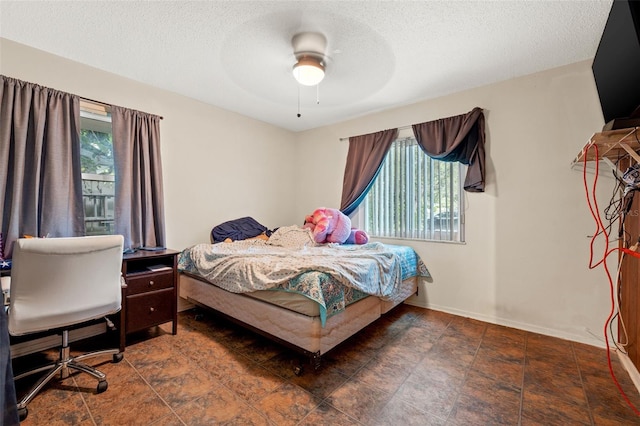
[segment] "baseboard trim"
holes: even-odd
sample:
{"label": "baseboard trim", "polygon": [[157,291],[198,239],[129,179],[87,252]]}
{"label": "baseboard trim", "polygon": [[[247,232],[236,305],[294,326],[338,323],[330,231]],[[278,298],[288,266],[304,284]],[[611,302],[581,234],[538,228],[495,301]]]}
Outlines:
{"label": "baseboard trim", "polygon": [[413,300],[409,299],[404,302],[410,305],[444,312],[459,316],[466,317],[489,323],[518,329],[535,333],[559,338],[602,348],[606,348],[604,338],[591,334],[587,336],[545,328],[530,324],[495,317],[487,316],[475,313],[432,304],[425,305],[421,303],[415,303]]}
{"label": "baseboard trim", "polygon": [[620,351],[616,351],[619,359],[628,373],[631,379],[640,394],[640,373],[636,367],[628,356],[628,355]]}

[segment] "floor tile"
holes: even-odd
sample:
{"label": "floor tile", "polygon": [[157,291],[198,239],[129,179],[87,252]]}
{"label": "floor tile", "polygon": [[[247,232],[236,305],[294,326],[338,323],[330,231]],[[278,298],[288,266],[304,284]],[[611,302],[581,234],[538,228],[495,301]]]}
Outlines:
{"label": "floor tile", "polygon": [[224,384],[237,394],[250,403],[255,403],[276,389],[282,383],[282,379],[277,375],[258,365],[248,365],[240,372],[232,376],[230,381]]}
{"label": "floor tile", "polygon": [[585,392],[580,375],[576,371],[556,368],[543,368],[543,365],[525,364],[524,385],[524,389],[540,394],[548,394],[580,406],[587,407]]}
{"label": "floor tile", "polygon": [[301,426],[316,426],[320,425],[341,426],[352,426],[360,424],[357,420],[336,409],[328,404],[322,403],[308,414],[298,425]]}
{"label": "floor tile", "polygon": [[334,391],[348,380],[349,378],[334,369],[328,368],[324,368],[316,372],[309,372],[298,376],[292,375],[290,379],[291,382],[297,385],[319,398],[323,399],[330,395]]}
{"label": "floor tile", "polygon": [[385,357],[382,359],[374,358],[354,375],[353,379],[368,385],[374,388],[390,393],[395,393],[409,375],[411,371],[403,361],[402,359]]}
{"label": "floor tile", "polygon": [[230,421],[246,411],[251,409],[247,403],[232,391],[220,384],[213,386],[199,398],[186,403],[180,406],[175,408],[176,415],[185,423],[189,425],[201,425],[223,423]]}
{"label": "floor tile", "polygon": [[395,426],[399,425],[408,426],[439,426],[445,424],[445,420],[434,415],[429,414],[424,410],[417,407],[417,399],[413,404],[398,397],[395,397],[390,400],[376,417],[372,424],[378,426]]}
{"label": "floor tile", "polygon": [[367,424],[373,421],[392,396],[390,393],[367,386],[355,380],[350,380],[335,391],[325,401],[342,412],[347,413],[352,417],[362,423]]}
{"label": "floor tile", "polygon": [[[89,409],[82,398],[79,393],[70,393],[66,391],[57,396],[54,403],[53,398],[48,400],[44,395],[37,395],[35,399],[29,404],[28,409],[29,414],[26,420],[20,424],[23,426],[38,425],[93,425]],[[60,395],[65,395],[61,399]]]}
{"label": "floor tile", "polygon": [[458,384],[453,382],[451,386],[445,384],[438,378],[430,378],[417,380],[413,380],[416,376],[409,376],[397,392],[396,396],[402,400],[412,405],[433,416],[446,419],[449,415],[459,395],[460,388]]}
{"label": "floor tile", "polygon": [[[177,335],[172,335],[169,324],[129,335],[123,361],[114,364],[111,355],[86,360],[107,374],[108,391],[97,395],[95,378],[77,373],[62,381],[54,380],[29,404],[29,416],[21,425],[144,425],[167,426],[220,424],[225,425],[303,426],[320,425],[391,426],[402,425],[638,425],[640,418],[625,402],[609,373],[607,354],[604,349],[403,304],[321,357],[320,369],[315,370],[308,358],[203,310],[180,312]],[[615,353],[611,352],[611,363],[617,379],[633,405],[640,406],[640,395]],[[40,365],[56,357],[56,350],[14,360],[15,367],[21,370]],[[76,343],[74,351],[90,350],[99,344],[90,340]],[[17,388],[24,393],[37,377],[24,379]],[[296,367],[304,366],[301,376],[296,374]]]}
{"label": "floor tile", "polygon": [[504,382],[493,377],[488,377],[482,372],[472,371],[467,377],[449,419],[449,423],[460,425],[483,424],[490,425],[513,425],[518,423],[520,413],[521,393],[520,386],[515,386],[510,382]]}
{"label": "floor tile", "polygon": [[312,394],[293,384],[285,383],[274,391],[270,393],[253,405],[256,409],[265,414],[267,418],[275,424],[284,426],[291,425],[295,425],[317,406],[321,403],[321,398],[316,397]]}
{"label": "floor tile", "polygon": [[521,419],[522,426],[533,425],[591,425],[591,417],[589,411],[585,409],[585,405],[578,405],[563,398],[559,398],[558,395],[545,393],[534,390],[525,389],[523,397]]}
{"label": "floor tile", "polygon": [[517,361],[510,357],[502,357],[494,358],[495,352],[491,351],[483,351],[481,347],[470,370],[479,372],[486,376],[493,378],[499,381],[509,383],[514,387],[521,389],[523,381],[524,365],[523,360]]}
{"label": "floor tile", "polygon": [[132,376],[130,379],[110,386],[105,393],[97,394],[82,394],[97,425],[150,424],[170,414],[171,410],[149,385],[138,376]]}

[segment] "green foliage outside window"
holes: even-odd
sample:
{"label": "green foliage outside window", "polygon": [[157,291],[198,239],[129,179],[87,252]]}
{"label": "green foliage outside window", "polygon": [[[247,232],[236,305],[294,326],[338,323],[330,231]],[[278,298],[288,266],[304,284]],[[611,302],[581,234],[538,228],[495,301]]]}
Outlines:
{"label": "green foliage outside window", "polygon": [[81,110],[80,153],[81,168],[83,187],[83,198],[85,222],[85,235],[95,235],[112,234],[114,230],[115,198],[115,172],[113,149],[113,142],[111,130],[111,123],[109,118]]}
{"label": "green foliage outside window", "polygon": [[114,170],[113,148],[112,135],[109,133],[105,133],[93,130],[82,129],[80,135],[81,157],[81,169],[82,173],[102,175],[114,175]]}

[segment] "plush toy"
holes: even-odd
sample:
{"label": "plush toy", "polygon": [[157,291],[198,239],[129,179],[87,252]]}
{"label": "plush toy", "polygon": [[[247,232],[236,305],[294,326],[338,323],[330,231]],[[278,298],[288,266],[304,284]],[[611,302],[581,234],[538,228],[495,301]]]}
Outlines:
{"label": "plush toy", "polygon": [[311,229],[315,242],[320,243],[359,244],[366,244],[369,239],[368,235],[363,231],[355,228],[351,228],[351,222],[349,217],[337,209],[327,208],[318,208],[310,215],[306,216],[303,228]]}
{"label": "plush toy", "polygon": [[360,245],[368,243],[369,239],[368,234],[364,231],[356,228],[352,228],[349,236],[343,244],[356,244]]}
{"label": "plush toy", "polygon": [[349,238],[351,231],[351,222],[349,217],[341,212],[337,209],[329,208],[318,208],[310,215],[306,216],[303,228],[307,228],[311,230],[314,238],[314,241],[318,243],[343,243]]}

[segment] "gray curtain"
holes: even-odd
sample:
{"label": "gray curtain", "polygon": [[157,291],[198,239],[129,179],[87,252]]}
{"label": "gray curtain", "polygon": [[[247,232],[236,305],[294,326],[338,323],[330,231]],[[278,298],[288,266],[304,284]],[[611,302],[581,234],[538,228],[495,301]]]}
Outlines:
{"label": "gray curtain", "polygon": [[161,117],[112,105],[112,125],[115,167],[115,232],[124,236],[126,248],[150,247],[165,247],[165,226],[163,200],[163,189],[160,147],[160,137],[159,122]]}
{"label": "gray curtain", "polygon": [[352,214],[366,196],[380,170],[382,162],[392,143],[397,137],[398,129],[391,129],[370,134],[352,137],[349,138],[349,147],[343,181],[343,186],[341,204],[340,210],[347,215]]}
{"label": "gray curtain", "polygon": [[431,157],[439,160],[452,162],[456,161],[469,166],[464,184],[464,189],[469,192],[484,192],[485,182],[485,127],[483,109],[476,107],[469,113],[418,124],[412,126],[415,137],[424,152]]}
{"label": "gray curtain", "polygon": [[65,236],[80,236],[84,234],[84,218],[82,202],[79,133],[79,100],[76,96],[45,87],[0,75],[0,216],[2,220],[1,232],[5,239],[4,254],[6,258],[11,258],[13,242],[24,235],[60,237]]}

